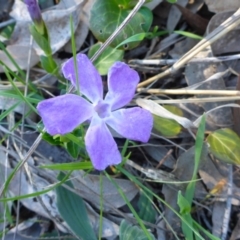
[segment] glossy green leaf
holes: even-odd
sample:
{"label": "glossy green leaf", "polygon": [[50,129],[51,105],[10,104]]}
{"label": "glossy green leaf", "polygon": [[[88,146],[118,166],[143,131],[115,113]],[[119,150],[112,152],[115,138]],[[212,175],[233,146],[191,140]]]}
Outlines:
{"label": "glossy green leaf", "polygon": [[139,42],[145,39],[151,39],[158,36],[166,35],[166,34],[170,32],[167,31],[162,31],[158,32],[148,32],[138,33],[126,39],[115,47],[118,48],[126,44],[133,42]]}
{"label": "glossy green leaf", "polygon": [[233,131],[231,129],[225,128],[226,129],[221,129],[217,130],[208,136],[207,141],[210,146],[210,150],[213,155],[218,159],[225,162],[233,164],[240,164],[240,139],[238,135]]}
{"label": "glossy green leaf", "polygon": [[150,238],[146,237],[142,229],[137,226],[134,226],[130,223],[124,220],[121,223],[119,233],[119,239],[122,240],[131,240],[135,239],[148,240],[150,239],[155,240],[154,236],[150,233]]}
{"label": "glossy green leaf", "polygon": [[148,33],[140,33],[136,34],[128,38],[116,46],[116,48],[119,48],[124,45],[132,42],[137,42],[141,41],[148,36]]}
{"label": "glossy green leaf", "polygon": [[[117,61],[121,61],[123,58],[124,51],[122,50],[115,49],[111,47],[107,47],[102,53],[94,62],[94,64],[100,74],[101,75],[105,75],[107,74],[110,67]],[[102,43],[97,43],[91,47],[89,52],[88,55],[90,59],[97,51],[100,48],[101,44]]]}
{"label": "glossy green leaf", "polygon": [[[97,240],[92,227],[90,224],[85,204],[82,198],[76,194],[69,190],[68,190],[62,186],[60,186],[56,188],[57,198],[57,206],[60,214],[62,218],[66,221],[68,225],[75,234],[80,238],[84,240]],[[73,187],[70,181],[66,184],[72,188],[74,188]],[[64,176],[64,174],[60,174],[59,179],[62,179]]]}
{"label": "glossy green leaf", "polygon": [[146,196],[146,194],[142,193],[141,192],[138,202],[138,206],[139,210],[138,214],[141,219],[147,222],[154,223],[156,220],[156,214],[157,214],[156,210],[153,206],[151,200],[152,200],[152,196],[150,195]]}
{"label": "glossy green leaf", "polygon": [[[123,6],[128,7],[133,7],[140,1],[138,0],[117,0],[119,3],[120,4]],[[145,3],[151,2],[153,0],[146,0]]]}
{"label": "glossy green leaf", "polygon": [[[110,0],[97,0],[94,4],[91,10],[90,19],[90,28],[95,37],[101,42],[107,41],[106,40],[126,18],[131,11],[133,6],[134,5],[132,1],[120,0],[108,1]],[[115,47],[128,38],[136,34],[146,32],[148,31],[152,23],[153,16],[151,11],[147,7],[142,7],[134,16],[130,21],[118,35],[111,44],[110,47]],[[132,42],[124,45],[123,50],[135,48],[141,42]]]}

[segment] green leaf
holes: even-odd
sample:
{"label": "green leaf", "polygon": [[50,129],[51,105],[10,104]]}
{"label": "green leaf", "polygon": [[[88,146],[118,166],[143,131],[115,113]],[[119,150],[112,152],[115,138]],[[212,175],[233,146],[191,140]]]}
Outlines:
{"label": "green leaf", "polygon": [[[82,198],[76,194],[71,191],[68,190],[62,186],[58,186],[56,190],[57,196],[57,206],[60,214],[74,233],[80,238],[84,240],[97,240],[97,239],[91,226],[89,221],[87,212],[85,204]],[[74,188],[73,187],[70,181],[66,184],[72,188]],[[60,174],[59,179],[61,179],[64,177],[64,173]]]}
{"label": "green leaf", "polygon": [[152,196],[150,195],[146,196],[146,193],[141,192],[140,197],[138,201],[138,206],[139,210],[138,214],[141,219],[148,222],[153,223],[155,222],[156,218],[156,211],[153,206],[151,200],[152,200]]}
{"label": "green leaf", "polygon": [[42,139],[46,141],[52,145],[53,145],[57,146],[62,145],[62,140],[61,142],[60,138],[58,138],[54,137],[46,132],[45,131],[42,135]]}
{"label": "green leaf", "polygon": [[167,137],[171,137],[175,136],[179,134],[182,128],[181,128],[180,124],[179,124],[174,120],[161,117],[153,114],[154,122],[154,129],[161,133],[163,136]]}
{"label": "green leaf", "polygon": [[[45,233],[41,235],[39,239],[49,240],[58,239],[64,240],[68,240],[70,239],[69,237],[69,233],[63,233],[59,231],[54,230],[53,232],[49,233]],[[79,239],[72,236],[71,235],[71,240],[79,240]]]}
{"label": "green leaf", "polygon": [[126,44],[133,42],[137,42],[141,41],[148,36],[149,36],[149,33],[137,33],[139,34],[134,34],[136,35],[131,36],[116,46],[116,48],[118,48]]}
{"label": "green leaf", "polygon": [[[108,46],[102,53],[94,62],[94,64],[100,74],[101,75],[105,75],[107,74],[110,67],[117,61],[121,61],[123,58],[124,51],[122,50],[115,49],[111,47]],[[97,43],[91,47],[89,52],[88,55],[90,59],[97,51],[101,46],[102,45],[101,43]]]}
{"label": "green leaf", "polygon": [[10,39],[11,36],[14,30],[15,24],[16,24],[15,22],[7,26],[2,29],[0,29],[0,35],[4,37],[5,38]]}
{"label": "green leaf", "polygon": [[221,129],[217,130],[208,136],[207,141],[210,146],[210,150],[213,155],[218,159],[224,162],[226,162],[232,164],[240,164],[240,139],[238,135],[233,131],[231,129],[225,128],[226,129]]}
{"label": "green leaf", "polygon": [[[154,129],[161,133],[163,136],[168,137],[172,137],[177,135],[181,132],[182,128],[180,124],[176,121],[172,119],[164,118],[153,114],[154,120]],[[182,110],[176,107],[177,106],[169,105],[165,105],[161,106],[163,107],[174,114],[175,114],[182,117],[183,115]]]}
{"label": "green leaf", "polygon": [[50,165],[46,165],[40,166],[40,168],[44,168],[48,169],[64,171],[81,170],[86,170],[93,169],[93,166],[91,162],[69,162],[71,163],[54,164]]}
{"label": "green leaf", "polygon": [[206,158],[207,152],[208,151],[203,151],[207,148],[205,147],[204,149],[204,144],[205,126],[205,115],[203,115],[197,132],[195,146],[195,147],[194,168],[193,173],[191,180],[192,180],[188,185],[186,191],[185,196],[191,206],[194,195],[195,190],[196,182],[197,176],[199,165],[202,159],[202,161]]}
{"label": "green leaf", "polygon": [[45,53],[47,55],[51,55],[51,50],[49,42],[46,38],[37,31],[34,25],[33,25],[29,27],[30,32],[32,35],[34,39],[39,46]]}
{"label": "green leaf", "polygon": [[162,105],[162,107],[163,107],[172,113],[177,115],[181,117],[183,117],[183,113],[181,109],[173,105]]}
{"label": "green leaf", "polygon": [[40,59],[42,67],[49,73],[54,73],[56,70],[58,66],[57,65],[54,60],[53,60],[51,56],[47,57],[45,56],[41,56]]}
{"label": "green leaf", "polygon": [[78,157],[79,151],[79,146],[75,143],[71,141],[70,141],[66,143],[66,148],[68,152],[72,157],[76,159]]}
{"label": "green leaf", "polygon": [[119,233],[119,239],[122,240],[131,240],[136,239],[147,240],[151,239],[153,240],[155,239],[153,235],[150,232],[150,238],[149,238],[144,234],[143,230],[136,226],[134,226],[126,221],[124,219],[121,223]]}
{"label": "green leaf", "polygon": [[193,33],[185,31],[183,31],[177,30],[172,32],[188,37],[193,39],[202,40],[203,38],[203,37]]}
{"label": "green leaf", "polygon": [[[93,34],[100,42],[104,42],[116,29],[125,19],[131,11],[133,6],[132,7],[131,1],[121,0],[114,1],[102,0],[97,0],[94,4],[91,10],[90,19],[90,28]],[[118,35],[110,45],[111,47],[115,47],[128,38],[136,34],[146,32],[148,31],[152,23],[153,16],[151,11],[147,7],[142,7],[134,16],[130,21]],[[133,48],[139,45],[140,42],[133,42],[126,44],[123,48],[124,50]]]}
{"label": "green leaf", "polygon": [[[189,224],[192,228],[193,222],[192,218],[190,214],[191,208],[191,206],[186,198],[182,195],[181,191],[179,191],[178,194],[178,198],[177,203],[180,209],[180,211],[181,217],[186,221],[181,221],[182,225],[182,230],[184,234],[185,238],[186,239],[191,240],[195,239],[193,237],[193,231],[189,228]],[[186,224],[187,221],[188,225]]]}

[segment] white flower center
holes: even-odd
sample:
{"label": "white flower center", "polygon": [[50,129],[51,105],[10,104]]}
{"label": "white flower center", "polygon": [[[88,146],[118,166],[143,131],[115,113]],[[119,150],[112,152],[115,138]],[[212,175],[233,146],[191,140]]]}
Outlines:
{"label": "white flower center", "polygon": [[105,101],[99,101],[96,106],[94,106],[95,111],[97,112],[99,117],[101,118],[105,118],[109,116],[110,114],[110,108],[109,104],[105,103],[103,102]]}

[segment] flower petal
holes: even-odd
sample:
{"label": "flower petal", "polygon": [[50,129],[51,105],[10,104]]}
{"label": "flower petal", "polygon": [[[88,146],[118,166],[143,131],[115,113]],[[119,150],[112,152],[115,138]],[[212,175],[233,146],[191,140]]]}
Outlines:
{"label": "flower petal", "polygon": [[[103,87],[101,77],[92,63],[89,59],[85,54],[77,54],[76,58],[77,62],[78,77],[79,85],[80,92],[88,98],[92,103],[96,103],[103,98]],[[77,88],[76,85],[76,76],[74,66],[74,59],[73,57],[64,63],[62,67],[62,71],[66,79],[69,79],[73,85]]]}
{"label": "flower petal", "polygon": [[142,109],[138,107],[134,107],[134,108],[125,109],[121,109],[114,112],[112,112],[112,116],[106,120],[105,121],[107,124],[124,137],[129,139],[143,142],[147,142],[149,140],[151,132],[153,125],[153,118],[150,112],[146,110]]}
{"label": "flower petal", "polygon": [[109,130],[103,120],[96,115],[92,118],[92,119],[91,123],[88,129],[86,134],[85,139],[86,148],[95,169],[100,170],[104,170],[107,166],[119,164],[121,161],[121,156],[116,143],[113,138]]}
{"label": "flower petal", "polygon": [[45,100],[42,101],[38,104],[37,109],[40,115],[41,116],[47,132],[52,135],[60,134],[63,135],[72,131],[79,125],[85,121],[93,116],[94,110],[92,105],[87,101],[81,97],[77,95],[71,94],[64,95]]}
{"label": "flower petal", "polygon": [[108,103],[112,105],[112,106],[111,110],[115,110],[129,103],[132,99],[134,95],[137,85],[139,81],[139,76],[137,72],[129,67],[128,65],[122,62],[116,62],[111,68],[108,73],[108,85],[109,91],[106,96],[105,99]]}

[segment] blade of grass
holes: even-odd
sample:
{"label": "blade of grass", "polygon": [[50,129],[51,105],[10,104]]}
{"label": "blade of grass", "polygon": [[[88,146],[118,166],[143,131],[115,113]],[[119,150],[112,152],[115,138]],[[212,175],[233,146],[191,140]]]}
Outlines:
{"label": "blade of grass", "polygon": [[74,68],[76,79],[76,86],[78,95],[80,95],[80,85],[78,71],[76,56],[76,47],[74,35],[74,26],[73,22],[72,15],[70,17],[70,21],[71,37],[71,45],[73,54],[74,64]]}
{"label": "blade of grass", "polygon": [[191,181],[188,185],[186,190],[185,197],[188,201],[191,205],[192,204],[195,188],[196,184],[197,174],[201,158],[202,151],[203,147],[205,130],[205,119],[206,119],[205,115],[203,115],[197,132],[195,146],[195,154],[194,165],[194,169]]}
{"label": "blade of grass", "polygon": [[[55,189],[57,187],[61,185],[66,181],[67,181],[72,172],[71,170],[63,179],[52,186],[44,190],[33,193],[17,196],[16,197],[2,198],[1,197],[0,202],[4,202],[11,201],[19,200],[32,197],[35,197],[48,192]],[[12,172],[6,182],[5,185],[9,185],[9,181],[11,181],[12,180],[13,172]],[[4,193],[6,190],[8,189],[4,189]]]}
{"label": "blade of grass", "polygon": [[106,176],[109,180],[116,188],[121,196],[124,200],[127,205],[133,214],[136,219],[138,223],[141,227],[145,234],[148,238],[149,240],[153,240],[152,239],[150,235],[142,221],[135,210],[122,190],[116,183],[109,175],[105,170],[104,172]]}
{"label": "blade of grass", "polygon": [[[151,194],[163,204],[171,210],[172,210],[175,215],[179,217],[182,221],[184,221],[189,228],[193,231],[195,231],[195,229],[191,226],[189,224],[185,219],[183,219],[181,215],[175,210],[166,202],[162,199],[156,194],[152,192],[149,188],[145,187],[140,181],[136,179],[136,177],[132,175],[127,171],[123,168],[119,166],[117,166],[117,169],[123,173],[127,178],[133,182],[140,188],[144,189],[147,193]],[[201,240],[205,240],[204,238],[199,235],[199,233],[196,233],[196,234]],[[175,238],[178,239],[179,239],[177,235],[173,232]],[[170,225],[168,223],[168,227],[171,229],[172,229]]]}
{"label": "blade of grass", "polygon": [[5,69],[5,73],[8,79],[11,83],[14,89],[18,94],[23,101],[27,103],[26,104],[31,108],[29,109],[32,109],[36,114],[37,112],[35,108],[27,99],[16,86],[9,73],[5,68],[4,71]]}
{"label": "blade of grass", "polygon": [[24,71],[20,68],[14,59],[9,53],[6,49],[3,43],[0,41],[0,48],[7,56],[16,68],[20,73],[22,75],[23,79],[25,79],[25,75]]}

